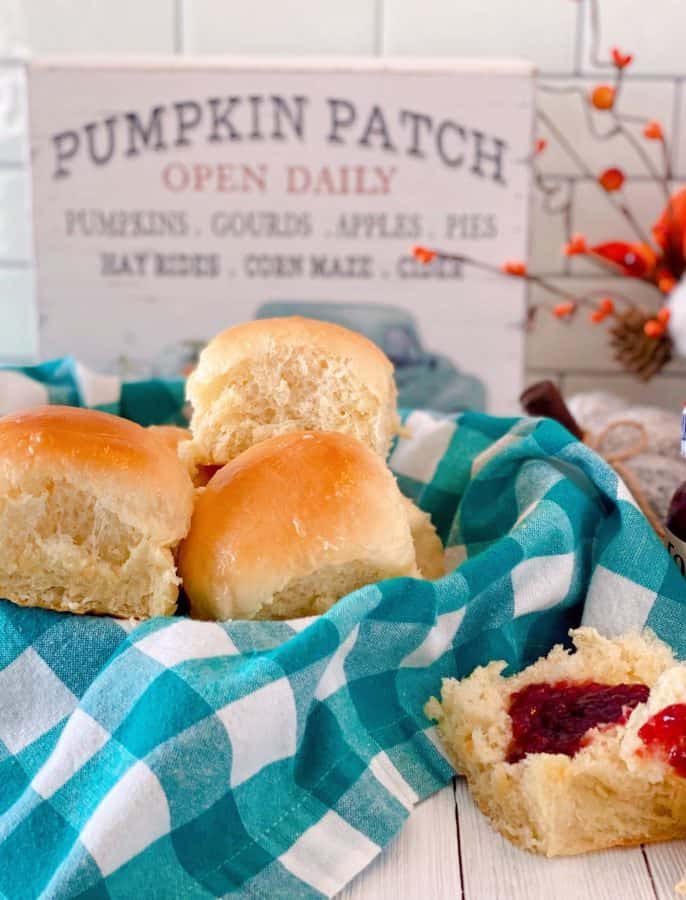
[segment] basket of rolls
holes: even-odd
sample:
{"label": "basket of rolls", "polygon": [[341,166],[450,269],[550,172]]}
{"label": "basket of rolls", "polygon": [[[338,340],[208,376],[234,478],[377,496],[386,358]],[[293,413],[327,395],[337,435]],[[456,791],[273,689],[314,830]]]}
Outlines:
{"label": "basket of rolls", "polygon": [[[682,577],[614,470],[555,421],[398,409],[392,364],[372,341],[339,325],[294,317],[254,321],[229,328],[208,342],[185,385],[123,385],[89,375],[74,361],[0,372],[0,616],[0,894],[7,896],[334,896],[396,835],[412,807],[462,771],[482,808],[504,835],[527,849],[552,855],[686,834],[686,769],[672,763],[678,745],[686,758],[686,723],[649,740],[645,728],[668,707],[686,703],[686,593]],[[568,820],[583,805],[589,770],[616,800],[596,806],[584,829],[575,832]],[[588,707],[588,683],[607,688],[580,734],[549,737],[550,721],[578,723]],[[535,688],[548,719],[522,722],[521,692]],[[570,654],[570,628],[580,650]]]}

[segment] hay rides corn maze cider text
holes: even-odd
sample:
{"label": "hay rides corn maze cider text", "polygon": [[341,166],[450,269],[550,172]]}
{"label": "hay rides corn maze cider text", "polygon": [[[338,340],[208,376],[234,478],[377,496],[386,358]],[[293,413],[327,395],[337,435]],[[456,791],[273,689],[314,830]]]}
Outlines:
{"label": "hay rides corn maze cider text", "polygon": [[[95,367],[114,369],[127,360],[150,366],[160,353],[181,340],[202,340],[225,325],[251,318],[263,303],[278,301],[321,301],[391,306],[414,317],[424,345],[485,382],[493,412],[512,410],[522,382],[524,285],[465,271],[457,261],[436,260],[426,267],[411,255],[412,244],[433,242],[492,261],[525,257],[531,132],[531,73],[529,67],[427,66],[238,66],[90,65],[35,63],[29,69],[41,355],[74,354]],[[484,359],[483,346],[498,353],[498,371]]]}

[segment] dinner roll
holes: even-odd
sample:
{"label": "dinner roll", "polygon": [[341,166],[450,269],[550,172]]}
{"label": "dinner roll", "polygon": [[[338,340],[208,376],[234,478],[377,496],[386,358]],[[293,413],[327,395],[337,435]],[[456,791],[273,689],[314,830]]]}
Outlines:
{"label": "dinner roll", "polygon": [[399,424],[396,408],[397,393],[390,361],[376,345],[362,335],[335,324],[300,317],[254,320],[231,328],[216,336],[201,353],[198,364],[187,383],[187,397],[193,408],[191,423],[193,442],[183,446],[183,453],[191,456],[197,464],[222,465],[256,443],[279,434],[305,430],[341,432],[357,438],[385,459]]}
{"label": "dinner roll", "polygon": [[417,566],[423,578],[431,580],[439,578],[445,574],[444,548],[431,519],[430,515],[419,508],[409,498],[403,497],[406,512],[414,546]]}
{"label": "dinner roll", "polygon": [[195,487],[204,487],[215,473],[222,466],[199,465],[193,462],[192,454],[184,455],[180,449],[181,445],[190,440],[192,436],[189,430],[175,426],[148,426],[148,431],[159,439],[177,455],[188,472]]}
{"label": "dinner roll", "polygon": [[180,444],[191,439],[191,434],[189,430],[178,426],[168,425],[150,425],[147,430],[157,438],[162,440],[165,445],[177,453]]}
{"label": "dinner roll", "polygon": [[381,458],[351,436],[336,433],[300,432],[272,438],[252,447],[217,472],[198,497],[188,536],[181,546],[178,565],[194,617],[206,619],[292,618],[324,612],[340,597],[368,583],[395,576],[417,575],[413,546],[402,497],[394,479]]}
{"label": "dinner roll", "polygon": [[102,613],[125,617],[170,614],[175,610],[179,582],[172,552],[189,528],[194,493],[188,475],[172,450],[150,431],[134,423],[103,412],[51,405],[0,418],[0,596],[19,604],[80,613]]}
{"label": "dinner roll", "polygon": [[187,471],[195,487],[204,487],[218,467],[199,466],[193,463],[191,458],[181,453],[179,448],[192,437],[190,431],[182,427],[167,425],[150,425],[147,430],[176,454]]}

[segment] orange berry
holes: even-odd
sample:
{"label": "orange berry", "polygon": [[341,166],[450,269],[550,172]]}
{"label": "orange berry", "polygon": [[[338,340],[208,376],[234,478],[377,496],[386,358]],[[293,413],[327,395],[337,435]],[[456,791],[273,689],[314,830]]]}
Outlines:
{"label": "orange berry", "polygon": [[628,66],[633,60],[633,55],[624,53],[615,47],[611,49],[611,55],[613,63],[618,69],[622,69]]}
{"label": "orange berry", "polygon": [[547,141],[543,138],[539,138],[535,144],[535,154],[537,155],[541,153],[546,149],[547,145]]}
{"label": "orange berry", "polygon": [[665,325],[669,322],[671,315],[671,309],[664,307],[657,312],[656,317],[657,321]]}
{"label": "orange berry", "polygon": [[573,314],[576,309],[576,303],[569,301],[558,304],[554,307],[552,311],[555,316],[559,318],[564,318]]}
{"label": "orange berry", "polygon": [[564,248],[565,255],[570,256],[584,254],[586,253],[588,248],[584,235],[580,234],[574,234]]}
{"label": "orange berry", "polygon": [[605,297],[600,300],[598,308],[601,311],[606,315],[610,315],[614,313],[615,309],[615,305],[613,300],[609,297]]}
{"label": "orange berry", "polygon": [[669,293],[674,287],[676,283],[676,279],[670,274],[664,274],[664,273],[659,276],[657,284],[660,291],[665,294]]}
{"label": "orange berry", "polygon": [[525,263],[521,261],[507,261],[502,264],[501,268],[503,272],[509,275],[520,277],[527,275],[527,268]]}
{"label": "orange berry", "polygon": [[653,140],[664,140],[664,135],[663,130],[659,122],[655,120],[648,122],[643,131],[643,135],[648,139]]}
{"label": "orange berry", "polygon": [[594,107],[599,110],[607,110],[612,108],[615,98],[615,88],[609,85],[598,85],[593,90],[590,97],[591,102]]}
{"label": "orange berry", "polygon": [[665,333],[666,325],[656,319],[651,319],[646,322],[644,326],[644,333],[651,338],[659,338]]}
{"label": "orange berry", "polygon": [[427,264],[431,262],[436,258],[437,254],[436,252],[425,247],[419,246],[415,246],[412,250],[413,256],[423,264]]}
{"label": "orange berry", "polygon": [[615,167],[607,169],[598,176],[598,181],[603,188],[608,192],[613,192],[621,189],[625,180],[624,173],[618,168]]}
{"label": "orange berry", "polygon": [[607,313],[606,313],[600,309],[596,309],[590,313],[589,318],[592,323],[597,324],[602,322],[607,317]]}

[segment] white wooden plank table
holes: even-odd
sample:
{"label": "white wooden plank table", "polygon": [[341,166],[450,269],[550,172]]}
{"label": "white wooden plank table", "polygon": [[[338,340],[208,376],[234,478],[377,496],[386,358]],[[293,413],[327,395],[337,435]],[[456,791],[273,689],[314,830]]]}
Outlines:
{"label": "white wooden plank table", "polygon": [[447,787],[415,809],[402,831],[386,850],[339,895],[339,900],[678,900],[673,888],[686,872],[686,841],[635,848],[618,849],[570,858],[547,859],[521,851],[510,844],[494,831],[472,802],[463,779],[456,779],[454,786]]}

